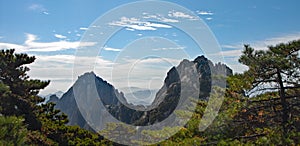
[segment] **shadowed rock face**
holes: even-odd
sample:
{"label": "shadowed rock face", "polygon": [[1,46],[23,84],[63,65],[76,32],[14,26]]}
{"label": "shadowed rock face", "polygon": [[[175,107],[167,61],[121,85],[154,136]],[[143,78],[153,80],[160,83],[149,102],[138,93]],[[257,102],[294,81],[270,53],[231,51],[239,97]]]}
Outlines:
{"label": "shadowed rock face", "polygon": [[82,116],[77,106],[76,101],[74,97],[73,91],[73,87],[72,87],[64,94],[63,94],[62,98],[55,100],[56,99],[52,100],[51,101],[51,97],[50,100],[46,103],[51,102],[52,102],[56,104],[55,108],[59,109],[62,112],[68,115],[69,123],[67,124],[72,125],[77,125],[83,128],[88,130],[93,131],[86,122]]}
{"label": "shadowed rock face", "polygon": [[48,102],[47,100],[47,104],[49,102],[57,103],[59,100],[59,98],[54,94],[50,96]]}
{"label": "shadowed rock face", "polygon": [[[194,61],[184,60],[176,67],[172,67],[168,72],[163,85],[157,93],[153,102],[150,106],[137,105],[129,104],[126,100],[123,93],[118,91],[110,84],[101,78],[96,76],[93,72],[83,74],[85,75],[80,76],[73,86],[80,90],[79,94],[83,97],[89,97],[92,90],[96,90],[103,104],[108,112],[117,119],[125,123],[140,126],[151,125],[161,121],[168,117],[175,109],[180,98],[196,97],[205,100],[209,97],[212,85],[212,73],[215,75],[231,75],[233,71],[223,64],[218,64],[214,65],[213,63],[203,56],[199,56]],[[71,87],[62,97],[61,99],[57,99],[53,98],[52,102],[56,102],[56,108],[61,110],[64,113],[68,115],[70,125],[78,125],[83,128],[91,130],[90,126],[87,123],[80,112],[74,96],[73,87]],[[90,88],[92,82],[94,82],[97,88]],[[195,92],[197,89],[200,93]],[[87,106],[93,106],[92,104]],[[184,95],[184,97],[180,96]]]}

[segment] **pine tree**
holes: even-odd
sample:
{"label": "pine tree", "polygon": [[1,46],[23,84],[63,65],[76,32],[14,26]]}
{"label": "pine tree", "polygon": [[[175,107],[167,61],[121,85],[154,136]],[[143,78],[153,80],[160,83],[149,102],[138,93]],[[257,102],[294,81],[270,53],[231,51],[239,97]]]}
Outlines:
{"label": "pine tree", "polygon": [[13,48],[8,50],[0,50],[0,83],[2,88],[6,90],[5,94],[1,94],[0,99],[1,100],[0,105],[0,113],[5,116],[24,116],[25,121],[24,121],[27,126],[28,124],[28,129],[36,130],[41,128],[41,124],[36,116],[37,104],[42,102],[44,98],[37,96],[39,90],[45,88],[49,83],[49,81],[45,81],[35,80],[29,79],[29,77],[26,73],[30,70],[26,65],[32,63],[35,59],[35,57],[31,57],[26,54],[15,54]]}
{"label": "pine tree", "polygon": [[282,108],[281,113],[282,120],[281,122],[285,137],[288,131],[288,124],[292,113],[290,108],[294,105],[286,100],[292,98],[299,98],[300,96],[299,94],[288,94],[287,91],[292,90],[296,90],[300,88],[300,60],[299,56],[300,46],[300,40],[296,40],[298,41],[293,41],[286,44],[282,43],[275,46],[269,46],[267,50],[262,50],[256,51],[248,45],[245,45],[245,49],[242,55],[239,60],[239,62],[249,67],[247,71],[242,74],[244,78],[250,79],[250,87],[247,91],[247,95],[257,95],[268,92],[278,92],[281,108]]}

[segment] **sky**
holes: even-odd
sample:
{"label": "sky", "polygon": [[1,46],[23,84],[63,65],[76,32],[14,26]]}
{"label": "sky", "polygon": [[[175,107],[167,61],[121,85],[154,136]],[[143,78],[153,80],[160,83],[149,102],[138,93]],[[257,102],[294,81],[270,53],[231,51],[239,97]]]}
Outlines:
{"label": "sky", "polygon": [[44,95],[58,91],[65,91],[70,88],[78,76],[87,71],[92,71],[126,93],[129,87],[156,90],[160,88],[168,70],[179,63],[182,59],[186,58],[191,60],[199,55],[206,55],[209,59],[218,58],[221,62],[225,63],[236,72],[242,72],[247,68],[237,62],[243,48],[243,44],[249,44],[256,49],[262,50],[267,49],[267,46],[290,41],[300,39],[300,19],[298,7],[300,4],[300,0],[288,0],[284,1],[276,0],[248,0],[244,1],[234,0],[213,0],[209,1],[199,0],[184,1],[180,0],[166,1],[155,1],[156,4],[163,3],[157,6],[146,3],[152,1],[143,1],[119,0],[109,1],[89,0],[85,1],[79,0],[28,0],[24,1],[14,0],[0,0],[0,49],[15,48],[17,53],[25,53],[36,56],[36,61],[30,65],[29,74],[31,78],[51,81],[50,85],[40,93]]}

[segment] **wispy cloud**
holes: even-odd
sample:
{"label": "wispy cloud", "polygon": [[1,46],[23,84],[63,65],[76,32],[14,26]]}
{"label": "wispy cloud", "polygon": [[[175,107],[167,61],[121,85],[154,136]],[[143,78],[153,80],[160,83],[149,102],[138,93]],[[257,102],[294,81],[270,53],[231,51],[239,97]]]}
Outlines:
{"label": "wispy cloud", "polygon": [[[74,83],[72,78],[73,74],[73,66],[76,59],[80,60],[81,61],[77,61],[78,65],[81,66],[90,66],[90,62],[92,62],[96,64],[98,70],[100,70],[98,75],[102,77],[108,78],[111,74],[108,72],[103,72],[103,70],[109,70],[113,64],[113,62],[104,59],[100,57],[95,58],[91,57],[82,57],[71,55],[34,55],[37,59],[31,64],[29,66],[31,69],[29,73],[29,77],[36,78],[44,80],[51,80],[50,85],[45,88],[45,90],[42,90],[41,94],[46,94],[53,93],[57,91],[65,91]],[[83,72],[92,71],[90,70],[83,70]]]}
{"label": "wispy cloud", "polygon": [[120,52],[122,50],[120,49],[108,47],[104,47],[103,50],[109,51]]}
{"label": "wispy cloud", "polygon": [[249,44],[254,48],[257,50],[264,50],[268,49],[268,46],[275,45],[281,43],[285,43],[291,41],[300,39],[300,32],[296,33],[294,33],[280,36],[269,38],[268,38],[264,40],[259,41],[245,42],[241,42],[233,44],[225,45],[220,46],[223,48],[232,49],[238,49],[242,50],[244,46],[244,44]]}
{"label": "wispy cloud", "polygon": [[47,15],[49,15],[49,12],[48,11],[43,5],[39,4],[31,4],[28,8],[29,10],[34,11]]}
{"label": "wispy cloud", "polygon": [[157,30],[157,28],[148,26],[138,25],[126,25],[123,27],[128,27],[135,30]]}
{"label": "wispy cloud", "polygon": [[[91,66],[91,62],[95,62],[94,67],[95,65],[94,71],[97,75],[103,78],[114,85],[117,88],[121,88],[128,87],[130,81],[130,86],[137,86],[143,88],[152,89],[156,89],[162,86],[163,80],[165,77],[167,72],[173,65],[177,65],[181,59],[171,58],[152,58],[152,57],[140,59],[129,58],[125,59],[126,58],[121,59],[120,58],[121,62],[115,62],[104,59],[100,57],[95,58],[91,57],[81,57],[70,55],[55,55],[51,56],[36,56],[37,60],[29,67],[32,69],[30,76],[41,79],[50,79],[51,81],[50,85],[42,92],[43,94],[52,93],[61,90],[67,91],[65,90],[72,85],[73,66],[76,59],[79,66]],[[81,74],[92,70],[79,70],[82,71],[77,75],[82,75]],[[57,70],[61,70],[58,73]],[[77,77],[76,73],[75,77]]]}
{"label": "wispy cloud", "polygon": [[143,16],[144,14],[143,18],[146,19],[154,19],[158,20],[162,22],[169,23],[175,23],[179,22],[179,20],[170,18],[167,18],[163,16],[156,14],[152,14],[144,13]]}
{"label": "wispy cloud", "polygon": [[197,20],[197,17],[178,11],[176,11],[172,10],[174,11],[169,11],[168,17],[169,15],[169,17],[178,18],[182,18],[192,20]]}
{"label": "wispy cloud", "polygon": [[44,6],[40,4],[31,4],[28,8],[31,10],[46,11],[48,9],[44,8]]}
{"label": "wispy cloud", "polygon": [[141,63],[146,64],[154,64],[152,63],[160,64],[165,62],[169,62],[171,64],[177,65],[182,60],[170,58],[162,58],[164,59],[160,58],[153,58],[149,57],[151,58],[146,58],[142,60],[141,59]]}
{"label": "wispy cloud", "polygon": [[[36,55],[36,61],[32,64],[30,64],[31,72],[30,70],[29,74],[32,78],[36,78],[44,80],[51,80],[50,85],[46,89],[41,92],[41,94],[46,94],[53,93],[57,91],[66,91],[74,82],[72,77],[74,74],[73,70],[74,62],[79,63],[76,65],[84,67],[86,66],[91,66],[91,61],[95,67],[93,71],[99,76],[111,83],[117,88],[128,87],[128,80],[131,86],[137,86],[143,88],[152,89],[156,89],[163,85],[162,84],[167,72],[173,65],[177,65],[182,59],[170,58],[154,58],[150,57],[141,59],[142,60],[131,58],[125,59],[121,62],[115,62],[108,60],[106,60],[101,57],[96,57],[96,61],[94,57],[82,57],[71,55]],[[76,74],[74,80],[77,76],[92,70],[87,70],[83,69],[79,71],[81,72]]]}
{"label": "wispy cloud", "polygon": [[127,30],[157,30],[157,28],[172,28],[172,26],[164,24],[154,23],[145,21],[141,21],[140,19],[132,17],[133,18],[121,17],[119,21],[115,21],[108,24],[112,26],[117,26],[126,27]]}
{"label": "wispy cloud", "polygon": [[210,11],[205,11],[201,10],[200,12],[199,10],[195,12],[200,15],[210,15],[210,16],[215,14]]}
{"label": "wispy cloud", "polygon": [[160,28],[172,28],[172,26],[164,24],[154,23],[153,23],[147,22],[149,23],[145,23],[145,26],[149,27]]}
{"label": "wispy cloud", "polygon": [[26,39],[24,43],[22,44],[14,44],[10,43],[0,42],[0,49],[15,48],[16,50],[16,52],[33,52],[31,51],[40,52],[47,52],[64,50],[71,49],[75,49],[79,47],[79,46],[83,47],[84,46],[93,46],[97,43],[95,42],[78,42],[80,41],[74,42],[66,41],[48,42],[39,42],[37,41],[38,39],[36,35],[30,34],[26,34]]}
{"label": "wispy cloud", "polygon": [[44,11],[43,14],[48,15],[51,13]]}
{"label": "wispy cloud", "polygon": [[214,18],[212,16],[215,14],[213,12],[209,11],[197,10],[196,12],[197,14],[202,16],[202,18],[203,16],[205,20],[210,21]]}
{"label": "wispy cloud", "polygon": [[60,39],[64,39],[68,37],[65,36],[60,34],[54,34],[55,37]]}
{"label": "wispy cloud", "polygon": [[156,48],[151,50],[156,51],[160,51],[173,50],[182,50],[186,48],[187,47],[171,47],[169,48]]}
{"label": "wispy cloud", "polygon": [[176,19],[172,19],[163,17],[158,20],[161,20],[162,22],[171,23],[175,23],[180,21]]}
{"label": "wispy cloud", "polygon": [[[174,11],[169,11],[168,14],[164,15],[160,14],[155,14],[143,13],[142,20],[139,18],[132,17],[130,18],[125,17],[121,17],[119,21],[114,21],[110,23],[109,24],[109,25],[114,26],[119,26],[126,27],[126,30],[134,31],[135,30],[156,30],[159,28],[172,28],[172,26],[165,24],[161,24],[164,23],[176,23],[180,22],[179,19],[196,20],[198,19],[198,17],[187,14],[183,12],[172,10]],[[153,21],[157,20],[161,22],[163,23],[156,23],[150,22],[150,20]],[[149,21],[145,21],[145,20],[149,20]]]}
{"label": "wispy cloud", "polygon": [[87,30],[89,29],[85,27],[81,27],[78,29],[83,30]]}
{"label": "wispy cloud", "polygon": [[8,43],[6,43],[0,42],[0,49],[14,48],[18,48],[19,52],[23,52],[24,50],[24,46],[16,44]]}

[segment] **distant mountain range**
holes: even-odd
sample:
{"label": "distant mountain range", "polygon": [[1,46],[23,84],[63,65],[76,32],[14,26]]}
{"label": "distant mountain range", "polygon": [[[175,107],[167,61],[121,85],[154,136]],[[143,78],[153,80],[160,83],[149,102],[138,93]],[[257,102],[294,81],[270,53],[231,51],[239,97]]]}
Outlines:
{"label": "distant mountain range", "polygon": [[[122,91],[128,102],[128,103],[132,103],[134,105],[141,105],[150,106],[153,101],[157,92],[158,92],[158,89],[146,89],[135,87],[129,87],[129,92],[123,89],[120,89],[120,91]],[[127,90],[128,90],[128,88],[126,88]]]}
{"label": "distant mountain range", "polygon": [[51,94],[45,95],[39,95],[44,98],[45,98],[45,102],[44,100],[45,103],[49,101],[51,98],[52,95],[52,98],[56,98],[54,97],[61,98],[63,96],[64,92],[60,91],[58,91],[56,92]]}
{"label": "distant mountain range", "polygon": [[[49,97],[48,102],[52,102],[56,103],[56,108],[68,115],[70,125],[78,125],[83,128],[91,130],[90,126],[84,118],[77,105],[75,98],[73,88],[80,89],[79,97],[87,97],[91,96],[90,93],[96,90],[103,104],[108,112],[118,120],[126,123],[139,126],[152,125],[165,119],[173,112],[177,105],[181,96],[185,96],[182,98],[195,97],[206,101],[209,96],[212,86],[216,85],[225,86],[225,82],[217,79],[212,80],[212,77],[219,76],[227,76],[232,74],[232,70],[224,64],[218,63],[219,64],[214,64],[203,56],[199,56],[195,60],[191,61],[185,59],[176,67],[172,67],[168,72],[163,85],[157,92],[151,105],[139,101],[142,105],[136,105],[127,102],[124,93],[120,92],[102,78],[98,77],[92,72],[83,74],[65,94],[60,98],[54,95]],[[138,97],[141,96],[149,96],[149,90],[135,90],[132,94]],[[96,88],[90,87],[91,83],[95,83]],[[199,91],[201,92],[194,92]]]}

